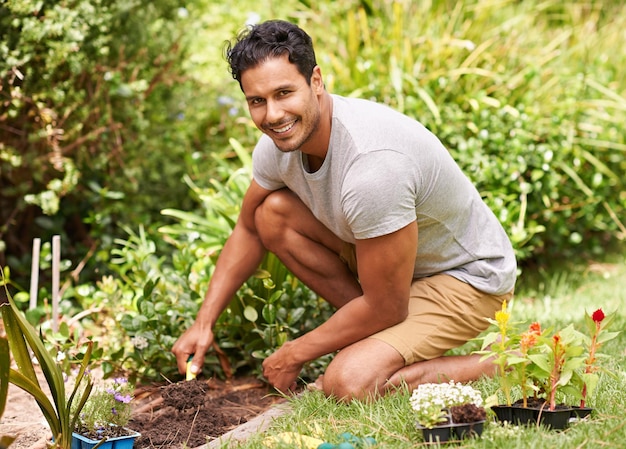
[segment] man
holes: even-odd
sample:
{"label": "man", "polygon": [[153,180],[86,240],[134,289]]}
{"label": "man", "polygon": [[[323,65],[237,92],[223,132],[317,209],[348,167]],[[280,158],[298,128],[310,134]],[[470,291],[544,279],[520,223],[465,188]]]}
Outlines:
{"label": "man", "polygon": [[172,347],[182,374],[188,357],[193,354],[192,368],[198,372],[213,341],[212,327],[239,287],[254,273],[266,251],[274,252],[294,275],[338,309],[328,321],[297,339],[286,343],[263,362],[263,374],[276,389],[285,392],[293,388],[304,363],[339,350],[320,381],[326,394],[347,400],[381,394],[405,381],[411,388],[425,382],[473,380],[494,370],[490,361],[479,363],[479,355],[443,356],[444,352],[474,338],[489,325],[484,317],[491,317],[512,294],[517,269],[513,249],[501,225],[436,137],[419,123],[384,106],[372,102],[331,95],[326,91],[309,35],[295,25],[281,21],[268,21],[243,32],[226,50],[231,69],[244,94],[255,125],[264,133],[253,152],[253,180],[244,198],[239,220],[223,249],[197,319]]}

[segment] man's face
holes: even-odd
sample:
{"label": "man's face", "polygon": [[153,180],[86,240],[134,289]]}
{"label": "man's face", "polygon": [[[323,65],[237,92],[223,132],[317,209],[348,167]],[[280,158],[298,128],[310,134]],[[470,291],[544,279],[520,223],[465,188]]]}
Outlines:
{"label": "man's face", "polygon": [[247,70],[241,74],[241,83],[248,105],[252,120],[259,129],[270,137],[278,148],[284,152],[294,151],[300,149],[313,138],[320,122],[320,107],[317,95],[324,90],[319,68],[315,69],[310,85],[286,56],[269,59],[255,67]]}

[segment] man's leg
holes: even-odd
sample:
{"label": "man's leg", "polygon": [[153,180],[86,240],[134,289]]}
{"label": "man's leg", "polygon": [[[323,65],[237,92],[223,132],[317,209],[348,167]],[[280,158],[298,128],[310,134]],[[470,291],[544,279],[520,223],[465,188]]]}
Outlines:
{"label": "man's leg", "polygon": [[388,389],[394,389],[403,384],[408,385],[410,389],[414,389],[419,385],[425,383],[435,383],[446,382],[450,380],[463,383],[477,380],[484,376],[490,377],[494,375],[496,370],[496,366],[491,359],[480,361],[482,355],[468,355],[444,356],[429,360],[415,363],[407,366],[399,370],[391,376],[386,387]]}
{"label": "man's leg", "polygon": [[405,366],[404,358],[392,347],[384,342],[373,338],[369,338],[356,343],[340,351],[328,367],[321,381],[321,385],[326,395],[331,395],[344,400],[365,399],[392,392],[397,388],[406,385],[411,390],[424,383],[436,383],[447,382],[452,379],[457,382],[467,382],[479,379],[480,377],[493,375],[495,366],[491,360],[480,362],[481,355],[444,356],[425,361],[421,361]]}
{"label": "man's leg", "polygon": [[423,383],[455,381],[464,382],[475,380],[484,375],[492,375],[494,371],[493,361],[488,360],[480,362],[480,355],[444,356],[445,351],[459,346],[477,335],[488,327],[487,317],[493,316],[501,307],[502,301],[510,298],[511,294],[498,296],[486,294],[450,276],[438,275],[414,281],[410,290],[409,315],[405,321],[341,350],[327,369],[322,382],[325,393],[334,395],[341,399],[364,398],[372,395],[383,394],[403,384],[412,389]]}
{"label": "man's leg", "polygon": [[328,302],[339,308],[352,299],[363,294],[358,281],[339,256],[344,242],[335,235],[313,216],[311,212],[300,200],[297,196],[287,189],[282,189],[269,195],[258,209],[255,218],[255,223],[262,241],[267,250],[275,254],[296,277]]}

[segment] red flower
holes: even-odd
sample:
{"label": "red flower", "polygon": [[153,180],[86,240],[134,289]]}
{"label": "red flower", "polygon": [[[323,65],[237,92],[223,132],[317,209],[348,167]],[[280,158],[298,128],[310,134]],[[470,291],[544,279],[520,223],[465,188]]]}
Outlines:
{"label": "red flower", "polygon": [[605,315],[602,309],[597,309],[592,315],[592,320],[597,323],[599,323],[603,321],[605,317]]}
{"label": "red flower", "polygon": [[541,328],[540,323],[536,322],[533,322],[529,327],[529,331],[534,334],[540,335],[541,333]]}

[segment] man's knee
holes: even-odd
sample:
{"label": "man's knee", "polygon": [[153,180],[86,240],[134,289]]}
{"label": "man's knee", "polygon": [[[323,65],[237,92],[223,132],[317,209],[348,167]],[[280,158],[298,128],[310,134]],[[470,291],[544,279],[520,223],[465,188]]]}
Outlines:
{"label": "man's knee", "polygon": [[365,339],[341,350],[329,365],[324,375],[323,386],[325,394],[346,401],[371,398],[383,393],[388,386],[387,384],[392,375],[404,366],[404,360],[397,351],[385,343],[375,339]]}
{"label": "man's knee", "polygon": [[276,243],[278,239],[282,238],[285,234],[286,229],[290,222],[289,217],[293,207],[294,196],[288,189],[282,189],[272,193],[266,197],[262,204],[258,207],[255,213],[255,224],[260,237],[265,247],[270,250]]}
{"label": "man's knee", "polygon": [[335,366],[331,363],[325,373],[323,380],[323,389],[326,396],[331,396],[343,401],[348,402],[354,399],[363,399],[374,395],[376,390],[371,387],[361,376],[344,366],[340,367]]}

